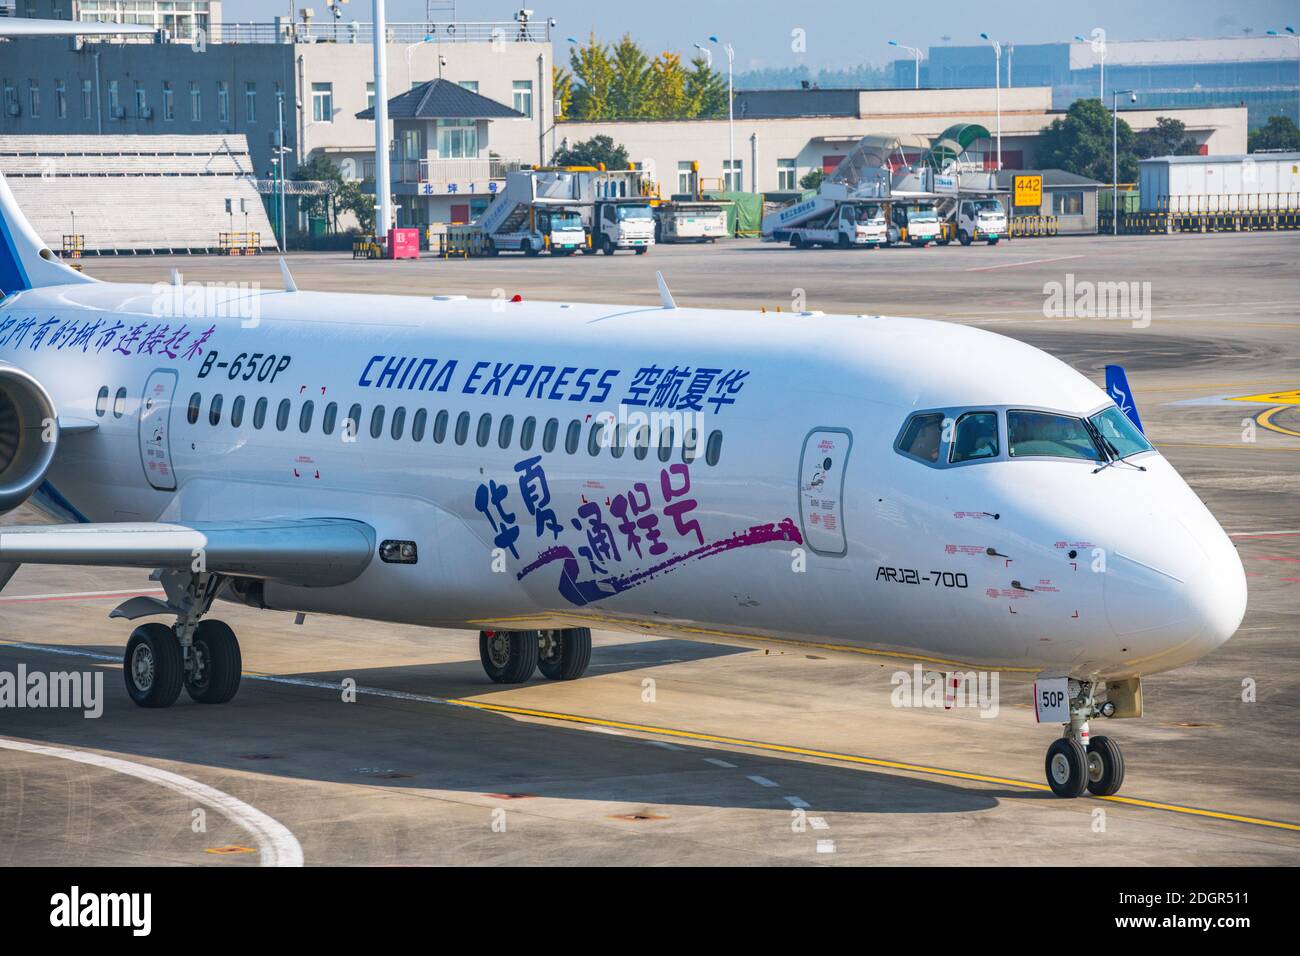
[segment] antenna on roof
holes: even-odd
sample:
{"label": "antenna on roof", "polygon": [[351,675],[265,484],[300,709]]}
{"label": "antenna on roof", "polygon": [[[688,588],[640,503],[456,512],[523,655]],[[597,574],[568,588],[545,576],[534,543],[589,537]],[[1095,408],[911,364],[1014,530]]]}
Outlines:
{"label": "antenna on roof", "polygon": [[656,278],[661,301],[662,308],[670,310],[676,309],[677,307],[671,293],[661,272],[656,271]]}
{"label": "antenna on roof", "polygon": [[284,284],[284,291],[289,292],[297,292],[298,289],[285,259],[282,255],[279,259],[279,263]]}

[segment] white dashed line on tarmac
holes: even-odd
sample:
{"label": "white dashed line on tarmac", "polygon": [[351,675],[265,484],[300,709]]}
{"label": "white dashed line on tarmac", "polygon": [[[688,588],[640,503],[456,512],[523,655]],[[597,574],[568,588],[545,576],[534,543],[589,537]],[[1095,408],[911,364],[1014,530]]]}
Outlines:
{"label": "white dashed line on tarmac", "polygon": [[806,809],[811,806],[808,802],[797,796],[788,795],[783,798],[793,807],[801,809]]}
{"label": "white dashed line on tarmac", "polygon": [[752,782],[760,786],[771,788],[778,787],[777,783],[765,777],[758,775],[748,775],[747,778]]}
{"label": "white dashed line on tarmac", "polygon": [[705,762],[709,763],[722,768],[729,769],[736,769],[737,766],[722,759],[709,757],[710,758],[703,758]]}

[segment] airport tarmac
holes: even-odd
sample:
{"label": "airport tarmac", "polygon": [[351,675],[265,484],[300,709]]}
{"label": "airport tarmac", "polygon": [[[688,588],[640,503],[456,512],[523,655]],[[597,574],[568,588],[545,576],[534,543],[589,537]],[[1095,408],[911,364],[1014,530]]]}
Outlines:
{"label": "airport tarmac", "polygon": [[[131,626],[106,616],[127,595],[155,591],[144,573],[24,566],[0,596],[0,670],[92,670],[104,674],[104,715],[86,720],[78,710],[0,710],[0,864],[162,864],[232,866],[268,864],[1084,864],[1300,864],[1300,650],[1300,319],[1294,306],[1300,235],[1259,234],[1018,240],[991,247],[802,252],[752,241],[657,248],[648,256],[359,262],[342,253],[289,255],[300,288],[654,304],[655,270],[662,270],[679,305],[928,316],[980,325],[1048,350],[1100,383],[1104,363],[1125,364],[1148,433],[1235,538],[1248,574],[1250,605],[1238,636],[1205,659],[1145,681],[1145,717],[1093,724],[1123,744],[1128,774],[1119,798],[1061,801],[1045,791],[1042,755],[1059,728],[1034,724],[1027,675],[1003,674],[996,718],[971,709],[894,708],[890,677],[912,662],[824,648],[689,641],[597,630],[592,666],[584,680],[502,688],[483,677],[474,634],[311,616],[299,627],[291,615],[226,605],[213,612],[238,632],[247,676],[230,705],[137,709],[123,690],[119,660]],[[142,257],[85,261],[88,274],[119,281],[164,282],[173,266],[189,281],[258,281],[279,288],[276,258]],[[1045,317],[1051,283],[1136,282],[1149,314],[1128,318]],[[338,688],[350,677],[360,689],[353,703]],[[25,507],[0,522],[41,520]]]}

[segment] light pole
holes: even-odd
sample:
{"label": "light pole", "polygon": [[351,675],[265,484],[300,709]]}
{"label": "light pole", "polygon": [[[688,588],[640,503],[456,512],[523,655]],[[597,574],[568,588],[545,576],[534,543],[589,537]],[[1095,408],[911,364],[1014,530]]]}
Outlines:
{"label": "light pole", "polygon": [[1117,149],[1118,127],[1118,96],[1128,94],[1131,102],[1136,103],[1137,95],[1133,89],[1113,91],[1112,115],[1113,119],[1113,136],[1112,207],[1113,235],[1118,235],[1119,210],[1118,205],[1118,156]]}
{"label": "light pole", "polygon": [[1093,30],[1093,38],[1089,40],[1080,35],[1075,35],[1074,39],[1082,43],[1089,43],[1094,52],[1098,54],[1099,72],[1099,99],[1104,105],[1104,74],[1106,51],[1105,31],[1100,27]]}
{"label": "light pole", "polygon": [[922,53],[920,49],[903,44],[895,40],[889,40],[887,44],[907,51],[914,57],[915,63],[915,75],[914,88],[919,90],[919,72],[921,63]]}
{"label": "light pole", "polygon": [[[1295,39],[1297,42],[1297,48],[1300,52],[1300,35],[1293,26],[1286,26],[1282,33],[1272,29],[1267,30],[1267,34],[1270,36]],[[1298,125],[1300,123],[1300,107],[1298,107],[1297,114]]]}
{"label": "light pole", "polygon": [[996,168],[999,172],[1002,168],[1001,139],[1000,88],[1001,70],[1000,66],[1001,52],[1001,45],[998,41],[991,39],[987,33],[981,32],[980,37],[990,42],[995,54],[995,95],[996,117]]}
{"label": "light pole", "polygon": [[[727,55],[728,63],[728,118],[729,152],[728,169],[729,177],[737,187],[737,192],[742,184],[735,182],[736,178],[734,144],[734,96],[733,91],[734,51],[732,45],[728,42],[722,46]],[[710,35],[709,40],[716,44],[720,44],[719,37]]]}
{"label": "light pole", "polygon": [[[408,90],[413,88],[412,65],[412,55],[415,49],[420,46],[438,39],[432,35],[426,35],[422,40],[408,46],[406,53],[406,60],[408,80]],[[439,75],[441,79],[441,69]]]}
{"label": "light pole", "polygon": [[375,185],[376,213],[375,224],[376,234],[383,242],[387,237],[391,220],[390,171],[388,163],[387,134],[388,113],[387,108],[386,39],[386,19],[385,0],[373,0],[373,34],[372,39],[374,58],[375,93],[374,110],[375,136]]}

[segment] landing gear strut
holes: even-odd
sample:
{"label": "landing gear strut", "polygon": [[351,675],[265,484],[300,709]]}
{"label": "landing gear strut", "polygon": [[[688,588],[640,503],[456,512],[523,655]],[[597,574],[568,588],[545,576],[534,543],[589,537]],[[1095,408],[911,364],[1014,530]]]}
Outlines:
{"label": "landing gear strut", "polygon": [[495,682],[509,684],[527,682],[535,670],[540,670],[543,676],[552,680],[572,680],[582,676],[590,662],[591,650],[591,633],[589,628],[571,628],[559,630],[480,631],[480,658],[486,674]]}
{"label": "landing gear strut", "polygon": [[222,621],[202,619],[225,580],[207,572],[188,573],[164,572],[160,578],[167,593],[167,602],[137,598],[115,611],[114,616],[138,617],[146,614],[175,613],[176,624],[146,623],[133,630],[124,654],[124,679],[129,697],[140,706],[154,708],[172,706],[183,686],[195,702],[216,704],[228,702],[238,690],[242,672],[242,657],[234,632]]}
{"label": "landing gear strut", "polygon": [[1063,735],[1048,748],[1045,763],[1047,782],[1057,796],[1069,798],[1081,797],[1086,791],[1098,796],[1109,796],[1119,791],[1124,779],[1124,760],[1118,744],[1106,736],[1091,737],[1089,731],[1090,718],[1111,712],[1097,704],[1093,693],[1095,686],[1092,682],[1070,680],[1070,721],[1064,725]]}

